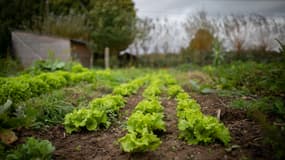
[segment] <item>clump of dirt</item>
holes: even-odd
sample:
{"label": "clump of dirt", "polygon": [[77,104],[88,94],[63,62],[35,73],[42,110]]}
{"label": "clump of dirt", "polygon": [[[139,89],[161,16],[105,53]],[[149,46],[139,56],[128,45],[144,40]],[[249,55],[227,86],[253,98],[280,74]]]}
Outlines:
{"label": "clump of dirt", "polygon": [[47,139],[51,141],[56,148],[53,159],[60,160],[68,159],[69,160],[88,160],[92,159],[101,160],[129,160],[133,159],[146,160],[150,159],[167,160],[182,160],[186,159],[197,160],[216,160],[225,159],[225,160],[249,158],[256,159],[271,159],[271,157],[266,157],[262,152],[264,147],[261,142],[260,126],[255,123],[254,121],[247,119],[245,111],[233,109],[227,107],[227,100],[222,99],[216,95],[207,95],[191,94],[191,96],[199,102],[203,113],[209,115],[216,116],[217,109],[221,109],[221,121],[229,128],[232,137],[232,141],[227,147],[217,142],[209,145],[189,145],[177,137],[179,133],[177,128],[176,105],[175,100],[164,97],[161,98],[162,105],[164,106],[165,120],[167,130],[161,137],[162,143],[156,151],[143,153],[125,153],[121,151],[120,146],[116,143],[117,139],[125,135],[126,132],[123,128],[125,122],[135,106],[144,98],[141,95],[142,89],[138,94],[127,98],[126,108],[122,109],[121,114],[116,122],[108,129],[91,132],[84,131],[70,135],[66,135],[63,126],[55,126],[45,130],[36,131],[30,130],[22,130],[19,136],[22,139],[28,136],[34,136],[43,139]]}

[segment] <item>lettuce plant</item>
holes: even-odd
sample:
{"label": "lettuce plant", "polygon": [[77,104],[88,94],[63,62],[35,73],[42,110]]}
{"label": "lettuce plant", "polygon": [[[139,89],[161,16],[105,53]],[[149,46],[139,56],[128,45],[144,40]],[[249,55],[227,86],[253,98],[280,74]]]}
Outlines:
{"label": "lettuce plant", "polygon": [[142,131],[146,129],[150,132],[157,130],[161,130],[164,131],[166,130],[164,120],[163,122],[163,117],[164,117],[162,113],[151,113],[143,114],[142,112],[138,111],[136,112],[134,112],[129,118],[127,122],[127,130],[130,132],[137,132],[141,133]]}
{"label": "lettuce plant", "polygon": [[127,134],[123,137],[118,140],[120,143],[123,151],[126,152],[144,152],[150,150],[152,151],[158,148],[161,143],[161,141],[156,135],[151,132],[148,132],[146,129],[141,132],[131,132]]}
{"label": "lettuce plant", "polygon": [[55,147],[47,140],[38,140],[32,137],[27,139],[25,143],[18,146],[17,147],[15,150],[10,151],[10,153],[6,156],[6,160],[51,160],[52,158],[52,153],[55,149]]}
{"label": "lettuce plant", "polygon": [[139,111],[145,114],[148,113],[156,113],[163,112],[163,108],[159,101],[157,99],[153,98],[151,99],[146,99],[142,101],[138,104],[137,105],[134,110],[135,111]]}
{"label": "lettuce plant", "polygon": [[108,128],[110,125],[110,121],[109,123],[108,118],[106,112],[96,109],[92,109],[82,108],[84,109],[74,110],[73,112],[66,115],[64,120],[64,124],[66,132],[70,134],[71,133],[75,131],[79,131],[80,129],[85,128],[90,131],[94,131],[98,129],[99,127],[103,127]]}

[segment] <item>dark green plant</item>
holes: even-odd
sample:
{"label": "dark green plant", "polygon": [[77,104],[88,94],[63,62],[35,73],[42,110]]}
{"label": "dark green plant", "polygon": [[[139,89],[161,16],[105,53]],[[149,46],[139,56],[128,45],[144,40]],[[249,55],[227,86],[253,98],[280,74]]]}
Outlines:
{"label": "dark green plant", "polygon": [[236,90],[240,90],[245,91],[252,94],[265,95],[277,95],[281,94],[285,92],[285,74],[284,70],[285,66],[284,63],[268,63],[266,64],[262,63],[258,63],[250,61],[251,62],[244,62],[238,61],[230,64],[223,65],[215,67],[211,66],[204,67],[204,71],[206,71],[213,79],[216,84],[216,89]]}
{"label": "dark green plant", "polygon": [[215,65],[216,66],[221,64],[224,60],[224,55],[222,51],[222,46],[221,42],[217,39],[214,39],[213,44],[213,65]]}
{"label": "dark green plant", "polygon": [[44,94],[39,97],[36,97],[28,100],[28,101],[23,102],[19,103],[24,106],[34,108],[37,110],[37,114],[35,116],[35,121],[31,126],[31,127],[38,128],[43,126],[50,125],[61,124],[63,121],[66,114],[71,112],[74,108],[73,105],[67,102],[69,100],[65,100],[65,95],[66,97],[64,90],[56,90],[52,92]]}
{"label": "dark green plant", "polygon": [[241,108],[249,111],[252,112],[256,110],[258,110],[269,115],[273,115],[275,118],[279,118],[284,120],[285,122],[285,105],[281,98],[273,97],[262,97],[262,98],[250,100],[238,99],[233,101],[231,105],[235,108]]}
{"label": "dark green plant", "polygon": [[256,110],[252,112],[251,115],[254,119],[258,121],[262,128],[262,131],[264,139],[264,143],[271,149],[269,151],[270,155],[268,155],[274,157],[274,159],[281,160],[285,158],[285,145],[284,143],[285,139],[285,135],[284,126],[280,126],[273,123],[274,124],[271,123],[265,114],[257,110]]}
{"label": "dark green plant", "polygon": [[27,73],[33,75],[38,75],[44,72],[50,72],[61,71],[65,71],[80,72],[87,71],[88,69],[83,67],[80,63],[72,61],[65,62],[57,59],[53,58],[52,54],[48,59],[44,60],[39,60],[34,62],[32,66],[25,70],[23,73]]}
{"label": "dark green plant", "polygon": [[1,64],[0,71],[0,77],[4,77],[8,76],[15,75],[22,70],[22,67],[17,60],[12,59],[11,57],[6,57],[8,58],[2,59],[0,57],[0,66]]}
{"label": "dark green plant", "polygon": [[16,29],[21,29],[24,22],[27,26],[31,26],[32,22],[34,16],[38,16],[42,17],[44,13],[45,10],[43,8],[45,4],[45,1],[31,0],[12,1],[8,0],[1,0],[0,3],[1,8],[0,11],[0,58],[6,57],[9,49],[8,48],[12,49],[11,48],[10,44],[11,40],[11,29],[15,30]]}
{"label": "dark green plant", "polygon": [[204,94],[214,93],[217,92],[213,89],[212,89],[210,85],[204,84],[199,84],[197,81],[193,80],[188,81],[190,82],[191,88],[193,91],[198,92]]}
{"label": "dark green plant", "polygon": [[47,160],[51,160],[52,158],[52,153],[55,149],[55,147],[47,140],[39,140],[32,137],[29,138],[28,137],[25,143],[18,146],[17,147],[15,150],[10,151],[8,155],[6,156],[6,160]]}
{"label": "dark green plant", "polygon": [[28,127],[33,123],[35,122],[37,113],[37,110],[31,107],[26,107],[13,105],[13,101],[7,100],[5,104],[0,106],[0,146],[4,147],[5,150],[5,145],[2,145],[2,143],[8,145],[14,143],[17,139],[17,137],[15,133],[16,129],[18,129],[24,127]]}
{"label": "dark green plant", "polygon": [[3,130],[7,130],[5,129],[12,130],[21,127],[27,127],[31,125],[35,120],[36,114],[37,114],[35,109],[30,107],[16,106],[12,104],[14,103],[10,100],[6,100],[8,101],[3,105],[0,106],[0,131]]}
{"label": "dark green plant", "polygon": [[88,41],[89,39],[91,29],[87,19],[88,18],[86,14],[78,13],[74,13],[70,12],[69,14],[63,15],[62,14],[58,15],[53,14],[49,14],[42,19],[41,17],[33,19],[34,23],[31,27],[28,26],[24,29],[34,32],[47,35],[51,35],[61,37],[72,39],[78,39]]}

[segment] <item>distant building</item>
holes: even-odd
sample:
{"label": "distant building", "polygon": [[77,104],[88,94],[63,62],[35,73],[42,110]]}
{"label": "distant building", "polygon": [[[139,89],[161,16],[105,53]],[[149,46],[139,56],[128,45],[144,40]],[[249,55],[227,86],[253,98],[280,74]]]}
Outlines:
{"label": "distant building", "polygon": [[53,53],[55,58],[64,61],[74,60],[78,60],[82,65],[86,67],[90,67],[92,62],[92,53],[85,42],[78,40],[61,38],[44,35],[41,35],[33,33],[17,31],[13,31],[12,34],[12,44],[14,53],[16,57],[17,57],[24,67],[30,66],[34,61],[47,59],[49,57],[49,53]]}

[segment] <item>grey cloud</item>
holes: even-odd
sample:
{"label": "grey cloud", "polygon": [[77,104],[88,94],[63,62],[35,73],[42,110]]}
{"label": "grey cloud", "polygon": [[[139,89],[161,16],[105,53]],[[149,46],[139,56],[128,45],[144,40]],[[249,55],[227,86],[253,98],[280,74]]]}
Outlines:
{"label": "grey cloud", "polygon": [[233,13],[238,14],[242,13],[244,14],[253,13],[257,13],[267,15],[285,15],[285,0],[226,0],[206,0],[202,1],[196,0],[155,0],[157,1],[149,0],[135,0],[136,6],[139,11],[139,15],[145,16],[156,17],[163,17],[180,16],[184,15],[188,12],[194,12],[198,10],[204,10],[213,15],[218,14],[229,14]]}

